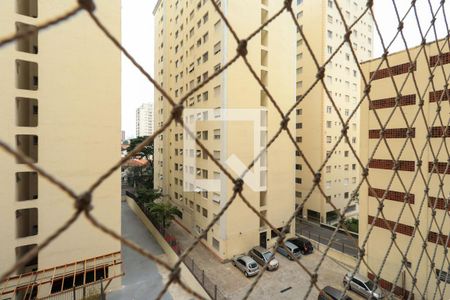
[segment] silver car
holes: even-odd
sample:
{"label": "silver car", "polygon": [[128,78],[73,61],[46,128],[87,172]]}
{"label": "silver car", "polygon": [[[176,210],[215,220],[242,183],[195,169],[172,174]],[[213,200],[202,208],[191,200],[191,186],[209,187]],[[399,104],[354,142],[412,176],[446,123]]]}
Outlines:
{"label": "silver car", "polygon": [[267,269],[270,271],[278,269],[279,265],[278,261],[274,258],[271,260],[272,256],[274,257],[274,255],[268,250],[260,246],[255,246],[257,247],[253,247],[249,252],[249,255],[257,262],[262,266],[264,266],[267,262],[268,264]]}
{"label": "silver car", "polygon": [[247,278],[248,277],[253,276],[259,273],[259,267],[257,263],[251,257],[244,255],[240,255],[235,257],[232,259],[232,264],[243,272]]}
{"label": "silver car", "polygon": [[277,252],[288,258],[289,260],[293,260],[292,256],[297,257],[295,258],[300,258],[301,254],[300,248],[295,245],[292,243],[287,241],[287,242],[284,243],[287,250],[284,247],[280,246],[277,247]]}
{"label": "silver car", "polygon": [[369,299],[383,299],[385,296],[383,292],[379,287],[375,287],[375,283],[367,278],[359,274],[354,274],[353,278],[351,277],[352,273],[350,272],[345,275],[343,283],[345,287],[349,281],[349,289]]}

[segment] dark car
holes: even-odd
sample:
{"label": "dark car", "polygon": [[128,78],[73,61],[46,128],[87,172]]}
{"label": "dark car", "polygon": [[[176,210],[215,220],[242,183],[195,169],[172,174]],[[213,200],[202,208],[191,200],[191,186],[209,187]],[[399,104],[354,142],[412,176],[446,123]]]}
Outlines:
{"label": "dark car", "polygon": [[308,240],[304,238],[300,237],[295,237],[297,238],[291,238],[287,240],[289,242],[295,245],[300,248],[300,250],[303,255],[307,254],[311,254],[313,251],[313,247],[312,243]]}
{"label": "dark car", "polygon": [[318,297],[318,300],[340,300],[338,299],[345,300],[351,300],[353,299],[346,295],[345,296],[343,295],[344,293],[339,290],[334,288],[330,286],[325,286],[321,291]]}

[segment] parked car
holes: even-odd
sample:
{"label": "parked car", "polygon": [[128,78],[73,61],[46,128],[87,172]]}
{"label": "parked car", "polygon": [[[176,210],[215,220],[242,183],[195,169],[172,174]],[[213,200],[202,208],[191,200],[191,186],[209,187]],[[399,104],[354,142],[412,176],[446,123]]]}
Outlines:
{"label": "parked car", "polygon": [[256,262],[262,266],[264,266],[269,261],[267,269],[270,271],[278,269],[279,265],[279,263],[275,258],[275,257],[271,260],[270,260],[274,255],[267,249],[260,246],[254,246],[249,252],[249,256],[251,256]]}
{"label": "parked car", "polygon": [[[278,246],[277,248],[277,252],[286,257],[290,260],[294,260],[293,259],[291,255],[289,255],[289,253],[293,255],[295,257],[300,258],[301,254],[301,252],[300,248],[293,244],[288,241],[283,244],[285,244],[285,248],[281,246]],[[287,251],[286,249],[287,247]]]}
{"label": "parked car", "polygon": [[349,289],[369,299],[383,299],[385,296],[381,289],[375,286],[375,283],[367,278],[359,274],[355,273],[352,279],[351,276],[352,273],[347,273],[344,278],[343,283],[345,287],[349,281]]}
{"label": "parked car", "polygon": [[352,300],[352,298],[346,295],[344,297],[344,293],[337,289],[330,286],[325,286],[320,292],[319,297],[318,295],[318,300],[340,300],[338,299],[345,300]]}
{"label": "parked car", "polygon": [[259,267],[255,260],[250,257],[246,255],[238,255],[232,259],[232,264],[244,273],[245,276],[248,277],[253,276],[259,273]]}
{"label": "parked car", "polygon": [[308,240],[304,238],[300,237],[295,237],[297,238],[291,238],[287,240],[289,242],[295,245],[300,248],[301,254],[306,255],[306,254],[310,254],[312,253],[314,248],[313,247],[312,243]]}

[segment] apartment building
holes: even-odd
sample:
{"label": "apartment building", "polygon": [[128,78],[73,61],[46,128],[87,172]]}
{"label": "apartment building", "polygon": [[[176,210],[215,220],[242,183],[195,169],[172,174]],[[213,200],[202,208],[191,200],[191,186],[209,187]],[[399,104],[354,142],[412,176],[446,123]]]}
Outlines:
{"label": "apartment building", "polygon": [[[119,146],[120,138],[120,54],[94,25],[87,14],[81,12],[70,20],[46,30],[32,34],[0,49],[1,90],[0,113],[0,139],[29,157],[37,167],[42,168],[77,192],[82,193],[106,170],[120,158]],[[73,286],[86,285],[85,296],[89,295],[91,289],[95,289],[100,278],[105,278],[105,285],[112,280],[108,288],[120,285],[121,266],[120,243],[94,228],[82,215],[75,223],[47,246],[32,260],[5,281],[0,283],[0,299],[35,299],[68,292],[73,293]],[[73,199],[28,167],[23,162],[0,150],[0,180],[1,184],[0,195],[0,236],[2,244],[0,251],[0,275],[5,272],[34,247],[38,246],[66,222],[75,212]],[[24,32],[73,8],[72,1],[58,1],[18,0],[0,2],[0,37],[6,37],[17,32]],[[105,181],[93,194],[93,214],[101,223],[120,233],[120,177],[118,171]],[[120,0],[102,0],[96,2],[96,13],[116,36],[120,38]]]}
{"label": "apartment building", "polygon": [[136,109],[136,137],[138,137],[149,136],[153,134],[154,130],[154,122],[153,103],[145,103],[140,106],[140,107]]}
{"label": "apartment building", "polygon": [[[348,144],[343,140],[334,150],[333,147],[341,135],[342,124],[323,86],[319,83],[303,100],[296,111],[296,141],[314,170],[322,167],[320,186],[326,196],[336,207],[336,211],[316,187],[299,214],[311,221],[330,224],[336,224],[338,215],[347,205],[357,184],[361,172]],[[345,121],[351,117],[348,123],[348,132],[352,148],[359,150],[359,114],[351,115],[360,100],[360,75],[354,58],[347,43],[329,60],[330,57],[336,50],[344,38],[345,28],[334,1],[296,0],[296,17],[304,32],[316,59],[320,65],[325,64],[325,84]],[[296,85],[297,97],[301,97],[315,81],[318,71],[313,58],[300,34],[298,32],[296,52]],[[351,36],[352,46],[356,53],[358,61],[366,60],[372,56],[373,34],[372,18],[368,13],[353,27]],[[297,205],[303,203],[313,185],[314,177],[300,154],[296,153],[295,175],[296,197]],[[349,27],[363,12],[367,1],[361,0],[341,0],[339,4]],[[358,201],[353,201],[347,210],[347,216],[358,216]]]}
{"label": "apartment building", "polygon": [[[243,62],[241,59],[187,98],[183,117],[187,125],[194,120],[196,127],[194,133],[236,178],[255,157],[255,151],[259,152],[279,128],[281,118]],[[157,82],[177,101],[207,79],[236,55],[237,44],[209,0],[159,0],[154,10],[155,20],[155,74]],[[194,235],[200,235],[233,195],[233,184],[196,144],[185,147],[191,140],[179,125],[173,124],[155,140],[155,186],[161,189],[165,198],[182,211],[183,217],[176,220]],[[294,182],[294,156],[289,154],[295,149],[283,133],[269,150],[263,152],[261,159],[245,178],[244,197],[277,228],[283,227],[295,208]],[[285,112],[293,104],[295,97],[295,72],[292,67],[295,63],[295,28],[288,14],[283,14],[248,42],[248,60]],[[213,227],[202,242],[221,259],[227,259],[236,254],[246,252],[255,245],[272,246],[277,235],[245,205],[241,199],[237,198]],[[246,37],[283,6],[281,2],[264,0],[232,1],[216,1],[240,37]],[[155,95],[155,124],[158,129],[171,115],[171,106],[158,91]],[[242,169],[236,168],[236,158],[241,161]],[[214,182],[214,189],[204,183]],[[294,224],[290,229],[290,234],[294,234]]]}
{"label": "apartment building", "polygon": [[[450,54],[447,39],[427,43],[424,48],[418,47],[392,54],[388,56],[389,66],[379,58],[365,62],[362,66],[366,78],[372,77],[370,101],[365,101],[361,109],[361,159],[365,163],[372,157],[369,164],[369,180],[372,190],[367,185],[363,185],[361,190],[359,235],[365,237],[372,223],[373,227],[366,245],[361,237],[359,243],[365,250],[365,259],[371,270],[362,264],[362,272],[372,278],[376,275],[380,276],[380,285],[400,295],[408,296],[412,292],[414,297],[425,299],[448,299],[450,295],[447,285],[450,281],[447,249],[449,245],[448,236],[450,225],[448,218],[449,154],[446,145],[449,135],[449,105],[448,75],[450,71]],[[393,84],[393,79],[401,93],[397,94]],[[378,142],[380,135],[384,136],[386,142]],[[443,56],[439,57],[438,47],[442,49]],[[412,69],[415,79],[407,73]],[[377,214],[380,207],[384,215]],[[390,232],[389,227],[395,231],[395,236]],[[410,63],[409,54],[415,63]],[[392,239],[396,241],[396,246],[392,245]],[[414,276],[417,280],[414,287]]]}

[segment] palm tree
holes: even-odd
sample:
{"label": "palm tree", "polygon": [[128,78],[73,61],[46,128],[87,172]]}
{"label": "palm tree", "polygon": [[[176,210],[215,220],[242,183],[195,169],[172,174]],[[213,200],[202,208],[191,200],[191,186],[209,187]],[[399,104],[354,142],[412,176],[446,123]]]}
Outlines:
{"label": "palm tree", "polygon": [[161,202],[163,203],[157,203],[153,202],[149,204],[148,203],[147,207],[150,214],[151,215],[156,219],[157,223],[159,223],[161,227],[162,232],[164,235],[165,228],[169,227],[169,226],[171,222],[174,218],[175,216],[182,217],[182,213],[178,208],[174,206],[169,203]]}

